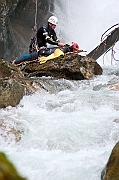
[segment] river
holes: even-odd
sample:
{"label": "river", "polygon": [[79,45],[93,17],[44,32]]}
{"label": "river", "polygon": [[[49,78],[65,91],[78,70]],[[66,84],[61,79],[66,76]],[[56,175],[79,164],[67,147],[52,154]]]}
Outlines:
{"label": "river", "polygon": [[[0,109],[0,121],[3,122],[6,127],[6,131],[1,131],[0,142],[0,150],[6,153],[8,157],[16,167],[21,174],[29,180],[95,180],[100,180],[101,172],[105,165],[115,144],[119,139],[119,123],[117,123],[119,119],[119,91],[109,89],[109,85],[119,81],[119,62],[113,60],[112,65],[110,62],[110,53],[103,63],[103,57],[99,58],[99,62],[102,66],[104,73],[100,76],[94,76],[91,80],[75,81],[71,81],[63,79],[52,79],[43,77],[44,84],[48,92],[43,89],[36,93],[28,96],[24,96],[17,107],[8,107],[4,109]],[[79,7],[78,0],[75,0],[75,4],[70,0],[64,1],[68,5],[63,7],[63,1],[59,1],[57,0],[55,7],[55,12],[59,19],[59,23],[63,22],[64,11],[68,15],[64,17],[70,19],[70,25],[75,30],[69,29],[69,23],[66,24],[60,27],[58,32],[60,37],[64,37],[65,41],[77,41],[85,50],[89,51],[93,48],[98,45],[100,34],[104,32],[105,29],[117,23],[115,18],[111,17],[108,23],[106,16],[102,22],[102,17],[104,17],[104,11],[110,14],[108,8],[112,5],[112,1],[107,0],[104,2],[101,1],[97,4],[92,0],[90,6],[95,8],[94,12],[96,12],[96,8],[101,7],[96,18],[99,18],[100,11],[102,12],[99,23],[98,25],[93,22],[94,39],[92,33],[86,32],[86,20],[84,21],[83,17],[88,18],[88,16],[94,20],[94,15],[91,14],[91,10],[86,2],[86,1],[81,2]],[[21,140],[16,143],[12,134],[8,136],[7,132],[12,127],[22,132]],[[74,12],[82,13],[80,14],[80,23],[82,20],[82,24],[75,26],[77,16],[71,17]],[[87,27],[91,32],[90,27],[93,25],[88,22]],[[97,33],[94,28],[97,28],[100,27]],[[80,30],[81,38],[77,35]],[[87,39],[89,36],[89,41],[87,44]],[[116,11],[114,17],[116,17],[117,13]],[[106,17],[106,23],[103,21]],[[65,23],[69,21],[66,18]],[[115,6],[115,11],[117,10],[116,7],[117,3]],[[72,13],[68,13],[70,9]],[[69,33],[71,36],[67,37]],[[62,11],[62,17],[61,14],[61,9]],[[66,29],[68,30],[66,34]]]}

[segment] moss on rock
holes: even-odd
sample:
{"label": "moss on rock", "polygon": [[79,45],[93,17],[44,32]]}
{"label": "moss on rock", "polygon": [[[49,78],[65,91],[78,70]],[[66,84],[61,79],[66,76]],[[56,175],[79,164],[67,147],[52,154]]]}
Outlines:
{"label": "moss on rock", "polygon": [[16,169],[13,165],[8,159],[4,153],[2,152],[0,152],[0,180],[26,180],[26,178],[24,178],[21,176],[19,174]]}

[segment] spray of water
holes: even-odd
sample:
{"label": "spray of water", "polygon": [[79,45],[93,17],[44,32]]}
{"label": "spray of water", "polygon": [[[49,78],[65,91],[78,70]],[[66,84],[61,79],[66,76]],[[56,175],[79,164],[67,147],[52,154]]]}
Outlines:
{"label": "spray of water", "polygon": [[[119,18],[118,20],[119,14],[118,8],[119,6],[119,1],[117,0],[112,1],[110,0],[103,1],[103,0],[98,1],[92,0],[89,1],[85,0],[84,1],[76,0],[75,1],[69,0],[64,1],[62,0],[55,0],[55,13],[57,16],[59,20],[59,24],[57,28],[58,34],[60,37],[60,39],[66,43],[70,43],[70,42],[74,41],[78,43],[81,49],[87,50],[88,53],[98,45],[100,44],[101,36],[107,29],[116,24],[119,23]],[[115,47],[115,51],[116,51],[115,55],[116,59],[119,59],[119,43],[117,43]],[[110,64],[110,53],[109,54],[107,62]],[[102,58],[100,60],[102,63]]]}

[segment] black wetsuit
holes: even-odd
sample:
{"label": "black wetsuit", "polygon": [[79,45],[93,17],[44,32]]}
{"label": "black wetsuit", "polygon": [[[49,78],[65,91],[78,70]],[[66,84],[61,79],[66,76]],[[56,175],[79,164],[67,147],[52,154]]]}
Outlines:
{"label": "black wetsuit", "polygon": [[[43,26],[38,29],[37,35],[37,39],[38,47],[42,49],[41,50],[39,50],[38,54],[41,55],[45,55],[47,56],[53,53],[57,47],[49,48],[47,48],[47,43],[51,44],[52,45],[58,45],[58,42],[60,42],[57,37],[55,32],[49,25],[46,27]],[[66,47],[60,47],[61,51],[62,49],[64,53],[72,51],[69,49],[69,46],[64,46]],[[40,47],[46,47],[46,49],[43,49]]]}
{"label": "black wetsuit", "polygon": [[38,29],[37,35],[37,39],[38,47],[40,48],[44,46],[47,47],[47,44],[45,43],[48,43],[52,45],[58,45],[59,40],[58,39],[54,30],[48,25],[49,26],[45,27],[43,26]]}

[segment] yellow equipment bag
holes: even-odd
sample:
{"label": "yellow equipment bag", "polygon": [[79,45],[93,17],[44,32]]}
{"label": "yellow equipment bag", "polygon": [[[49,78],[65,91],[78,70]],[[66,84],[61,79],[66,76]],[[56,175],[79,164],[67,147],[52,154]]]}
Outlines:
{"label": "yellow equipment bag", "polygon": [[44,56],[38,58],[38,59],[40,63],[41,64],[45,63],[47,60],[51,60],[58,57],[62,55],[64,56],[64,52],[59,49],[57,49],[54,51],[55,52],[50,55],[46,57]]}

